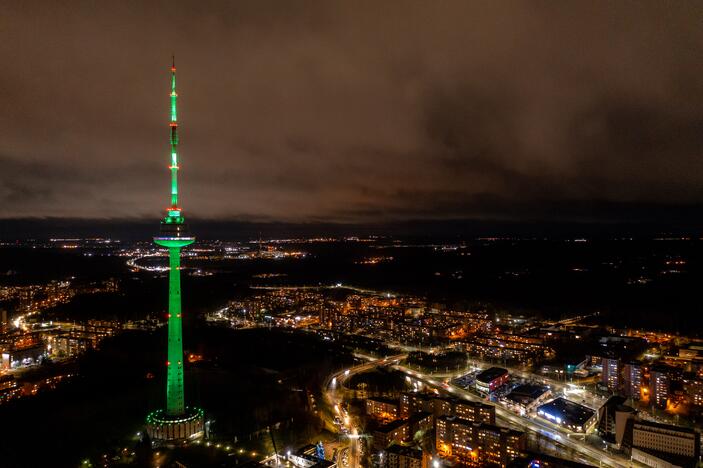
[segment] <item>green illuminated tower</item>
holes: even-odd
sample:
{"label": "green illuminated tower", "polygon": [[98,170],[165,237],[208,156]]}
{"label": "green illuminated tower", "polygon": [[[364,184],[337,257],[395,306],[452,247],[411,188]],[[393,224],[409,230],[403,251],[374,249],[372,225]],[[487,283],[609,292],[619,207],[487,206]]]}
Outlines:
{"label": "green illuminated tower", "polygon": [[202,409],[185,407],[184,392],[182,329],[181,291],[180,272],[180,253],[182,248],[193,243],[196,239],[189,235],[178,199],[178,173],[179,169],[176,76],[175,58],[171,68],[170,119],[170,145],[171,201],[165,217],[161,222],[160,235],[154,238],[155,244],[168,249],[169,257],[168,347],[167,358],[166,407],[150,413],[147,417],[147,429],[152,439],[158,442],[170,442],[195,438],[203,434],[204,415]]}

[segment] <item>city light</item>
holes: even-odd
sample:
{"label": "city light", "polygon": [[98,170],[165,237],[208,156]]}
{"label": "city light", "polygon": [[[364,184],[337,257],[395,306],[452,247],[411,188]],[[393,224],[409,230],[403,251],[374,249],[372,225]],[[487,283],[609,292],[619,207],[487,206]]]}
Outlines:
{"label": "city light", "polygon": [[408,468],[544,466],[701,466],[703,421],[703,232],[700,221],[703,198],[702,2],[552,2],[534,7],[524,2],[415,2],[411,5],[362,2],[34,2],[9,0],[2,7],[0,142],[0,419],[3,423],[1,466],[259,466],[267,468]]}

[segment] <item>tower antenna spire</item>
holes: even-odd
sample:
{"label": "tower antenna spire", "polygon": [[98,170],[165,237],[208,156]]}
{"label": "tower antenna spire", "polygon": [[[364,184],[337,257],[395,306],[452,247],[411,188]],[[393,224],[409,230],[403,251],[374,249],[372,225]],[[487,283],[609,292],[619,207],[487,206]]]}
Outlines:
{"label": "tower antenna spire", "polygon": [[169,167],[171,171],[171,207],[169,210],[169,216],[180,217],[180,210],[178,206],[178,172],[179,168],[178,151],[178,145],[179,141],[178,134],[177,107],[176,76],[175,55],[172,56],[171,79],[171,84],[170,101],[171,107],[170,124],[171,164]]}

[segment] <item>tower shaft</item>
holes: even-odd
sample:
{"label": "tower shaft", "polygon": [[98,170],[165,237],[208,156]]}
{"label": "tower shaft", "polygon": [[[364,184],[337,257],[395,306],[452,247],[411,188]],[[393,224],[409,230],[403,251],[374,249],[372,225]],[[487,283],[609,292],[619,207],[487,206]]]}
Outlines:
{"label": "tower shaft", "polygon": [[175,416],[183,414],[185,410],[183,386],[184,385],[183,374],[182,318],[181,303],[180,258],[180,247],[170,247],[169,252],[169,295],[168,318],[168,349],[166,403],[166,413],[170,416]]}

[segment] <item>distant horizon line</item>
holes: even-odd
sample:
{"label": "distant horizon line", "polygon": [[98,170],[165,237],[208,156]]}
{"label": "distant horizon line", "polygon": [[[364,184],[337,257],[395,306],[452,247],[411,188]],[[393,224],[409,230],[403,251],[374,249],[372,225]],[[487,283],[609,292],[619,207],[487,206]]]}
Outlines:
{"label": "distant horizon line", "polygon": [[[474,238],[483,237],[532,237],[575,238],[580,236],[589,237],[645,237],[650,238],[672,236],[698,238],[703,232],[703,221],[648,221],[626,220],[615,221],[553,220],[518,220],[487,218],[414,219],[385,221],[351,222],[321,221],[264,221],[233,219],[216,219],[192,217],[189,222],[194,235],[201,239],[238,239],[262,236],[272,238],[329,236],[333,237],[364,236]],[[61,237],[99,237],[125,239],[148,239],[158,232],[159,223],[157,219],[143,217],[113,218],[24,217],[0,219],[0,240],[47,239]]]}

